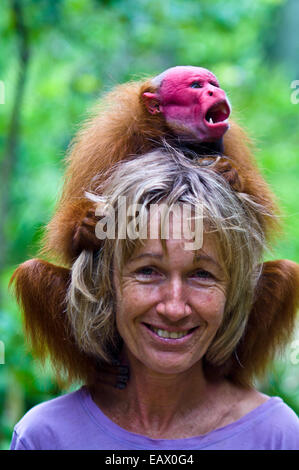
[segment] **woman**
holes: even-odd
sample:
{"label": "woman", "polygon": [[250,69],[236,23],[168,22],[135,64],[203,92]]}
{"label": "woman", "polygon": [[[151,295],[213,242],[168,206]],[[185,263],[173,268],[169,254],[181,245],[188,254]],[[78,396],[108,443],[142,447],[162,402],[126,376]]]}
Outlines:
{"label": "woman", "polygon": [[[278,397],[269,397],[257,391],[252,384],[256,374],[261,373],[273,355],[273,351],[284,342],[294,324],[296,305],[287,306],[283,322],[267,304],[269,297],[256,291],[268,270],[260,264],[264,249],[264,236],[259,220],[260,209],[247,195],[235,193],[211,167],[204,167],[174,151],[160,150],[118,165],[100,189],[101,197],[89,194],[99,205],[98,213],[103,217],[96,227],[97,236],[103,240],[99,252],[83,252],[74,263],[67,299],[67,316],[76,353],[63,364],[70,376],[82,378],[86,385],[77,391],[36,406],[25,415],[15,428],[11,449],[295,449],[299,447],[299,422],[294,412]],[[52,338],[47,344],[50,351],[62,365],[62,347]],[[298,266],[286,261],[283,269],[292,271],[298,284]],[[33,320],[28,329],[33,336],[35,324]],[[264,300],[266,312],[261,311],[260,305]],[[84,356],[85,362],[73,360]]]}

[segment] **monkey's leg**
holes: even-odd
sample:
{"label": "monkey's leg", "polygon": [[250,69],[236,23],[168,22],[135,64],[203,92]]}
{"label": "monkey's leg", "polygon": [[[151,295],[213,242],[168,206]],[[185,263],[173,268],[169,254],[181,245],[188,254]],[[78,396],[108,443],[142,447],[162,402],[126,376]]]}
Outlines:
{"label": "monkey's leg", "polygon": [[57,371],[65,371],[71,379],[86,377],[87,378],[93,375],[93,362],[84,352],[80,351],[72,335],[71,326],[66,314],[66,296],[71,277],[70,270],[49,263],[39,259],[31,259],[19,266],[15,271],[10,282],[13,287],[24,317],[24,324],[27,338],[35,354],[43,361],[49,356]]}
{"label": "monkey's leg", "polygon": [[299,308],[299,264],[288,260],[278,260],[263,263],[261,276],[258,282],[256,290],[255,300],[250,314],[245,332],[237,347],[237,355],[242,367],[235,363],[236,373],[240,378],[245,377],[249,377],[256,373],[261,376],[266,369],[267,365],[274,359],[275,353],[280,351],[285,347],[292,337],[294,331],[296,319],[296,315]]}

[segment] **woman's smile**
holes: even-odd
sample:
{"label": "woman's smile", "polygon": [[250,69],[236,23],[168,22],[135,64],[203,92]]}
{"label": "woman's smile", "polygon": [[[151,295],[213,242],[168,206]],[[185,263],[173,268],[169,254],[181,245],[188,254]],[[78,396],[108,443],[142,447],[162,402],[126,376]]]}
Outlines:
{"label": "woman's smile", "polygon": [[175,339],[175,340],[179,339],[184,338],[187,336],[189,337],[191,333],[197,329],[198,327],[182,330],[173,330],[165,329],[161,326],[157,327],[146,323],[143,323],[148,329],[160,338],[167,339],[167,340],[171,339]]}

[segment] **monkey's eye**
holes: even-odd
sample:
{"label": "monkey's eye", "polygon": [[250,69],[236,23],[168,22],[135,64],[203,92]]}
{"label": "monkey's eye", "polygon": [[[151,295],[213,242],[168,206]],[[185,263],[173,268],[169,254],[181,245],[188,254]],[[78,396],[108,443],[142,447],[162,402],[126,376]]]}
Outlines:
{"label": "monkey's eye", "polygon": [[210,81],[212,82],[208,82],[215,87],[219,87],[219,85],[215,82],[214,82]]}
{"label": "monkey's eye", "polygon": [[190,87],[193,88],[202,88],[203,86],[199,81],[195,81],[191,83]]}

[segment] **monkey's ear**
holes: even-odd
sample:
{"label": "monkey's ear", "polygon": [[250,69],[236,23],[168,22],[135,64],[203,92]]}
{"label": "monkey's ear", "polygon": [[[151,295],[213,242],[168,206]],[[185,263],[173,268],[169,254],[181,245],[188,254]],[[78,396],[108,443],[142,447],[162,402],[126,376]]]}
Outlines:
{"label": "monkey's ear", "polygon": [[161,112],[160,102],[158,96],[154,93],[148,92],[144,92],[142,95],[145,105],[150,114],[157,114]]}

